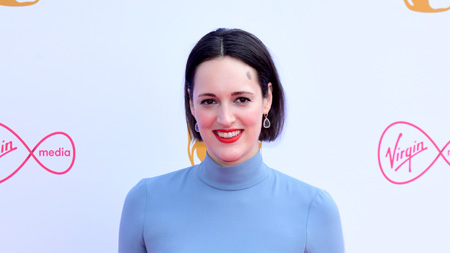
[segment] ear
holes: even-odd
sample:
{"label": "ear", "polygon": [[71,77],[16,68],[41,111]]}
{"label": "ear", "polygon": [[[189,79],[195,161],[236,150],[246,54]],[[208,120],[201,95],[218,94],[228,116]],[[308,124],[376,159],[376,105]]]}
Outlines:
{"label": "ear", "polygon": [[264,99],[263,104],[263,110],[264,114],[268,114],[271,108],[272,102],[272,93],[273,87],[271,83],[269,81],[268,86],[268,91],[267,95]]}
{"label": "ear", "polygon": [[195,117],[195,110],[193,104],[193,100],[190,93],[189,88],[188,91],[187,91],[189,95],[190,110],[192,115]]}

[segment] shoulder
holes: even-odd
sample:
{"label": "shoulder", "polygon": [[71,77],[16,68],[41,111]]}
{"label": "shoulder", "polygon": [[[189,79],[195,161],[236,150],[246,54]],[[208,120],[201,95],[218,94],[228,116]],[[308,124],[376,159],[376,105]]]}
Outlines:
{"label": "shoulder", "polygon": [[330,212],[331,216],[339,215],[337,211],[337,207],[333,199],[330,194],[326,191],[322,189],[285,174],[276,170],[273,170],[275,185],[282,191],[280,192],[285,192],[293,198],[308,206],[308,213],[315,212],[313,213],[322,212]]}
{"label": "shoulder", "polygon": [[311,203],[316,197],[318,195],[326,194],[326,192],[319,188],[298,179],[283,173],[277,170],[272,169],[274,177],[275,184],[283,188],[292,194],[298,195],[303,197],[301,198],[307,199]]}
{"label": "shoulder", "polygon": [[165,174],[153,177],[141,179],[128,193],[127,198],[135,196],[145,197],[148,192],[163,191],[167,189],[173,188],[181,184],[194,175],[193,171],[196,166],[197,165],[185,168]]}
{"label": "shoulder", "polygon": [[339,220],[339,214],[337,206],[335,202],[331,196],[327,191],[320,189],[319,189],[311,203],[309,210],[310,215],[314,215],[321,216],[323,221]]}

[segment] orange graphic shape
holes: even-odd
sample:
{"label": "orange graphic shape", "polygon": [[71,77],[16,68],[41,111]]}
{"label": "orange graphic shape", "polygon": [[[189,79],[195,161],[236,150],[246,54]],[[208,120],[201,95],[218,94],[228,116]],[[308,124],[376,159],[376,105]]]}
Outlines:
{"label": "orange graphic shape", "polygon": [[411,0],[413,4],[411,4],[407,1],[409,0],[404,0],[405,3],[407,7],[411,10],[418,12],[433,13],[437,12],[441,12],[446,11],[450,9],[450,7],[446,8],[439,8],[435,9],[430,6],[429,1],[430,0]]}
{"label": "orange graphic shape", "polygon": [[34,1],[30,2],[18,2],[15,0],[0,0],[0,5],[7,6],[19,7],[24,6],[28,6],[36,4],[39,0]]}
{"label": "orange graphic shape", "polygon": [[[197,140],[193,141],[191,135],[192,137],[191,133],[188,132],[188,154],[191,164],[191,165],[195,165],[194,157],[194,153],[198,154],[197,155],[197,158],[201,161],[203,161],[206,155],[206,152],[207,148],[204,142],[198,141]],[[191,145],[192,143],[192,147]]]}

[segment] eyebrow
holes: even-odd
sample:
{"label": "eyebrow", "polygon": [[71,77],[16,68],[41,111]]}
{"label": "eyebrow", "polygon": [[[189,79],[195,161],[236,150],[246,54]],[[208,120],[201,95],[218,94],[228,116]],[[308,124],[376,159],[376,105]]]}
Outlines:
{"label": "eyebrow", "polygon": [[233,92],[232,95],[249,95],[253,96],[254,94],[254,93],[246,91],[236,91],[238,92]]}
{"label": "eyebrow", "polygon": [[[246,91],[236,91],[231,94],[232,96],[245,95],[249,95],[254,96],[254,93]],[[198,97],[215,97],[217,96],[213,93],[201,93],[203,94],[199,94]]]}

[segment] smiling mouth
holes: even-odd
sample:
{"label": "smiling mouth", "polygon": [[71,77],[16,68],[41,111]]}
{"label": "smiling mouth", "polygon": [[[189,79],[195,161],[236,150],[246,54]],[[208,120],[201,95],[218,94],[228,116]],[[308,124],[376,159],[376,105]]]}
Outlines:
{"label": "smiling mouth", "polygon": [[214,130],[213,132],[218,140],[225,143],[231,143],[236,141],[242,136],[243,130]]}

